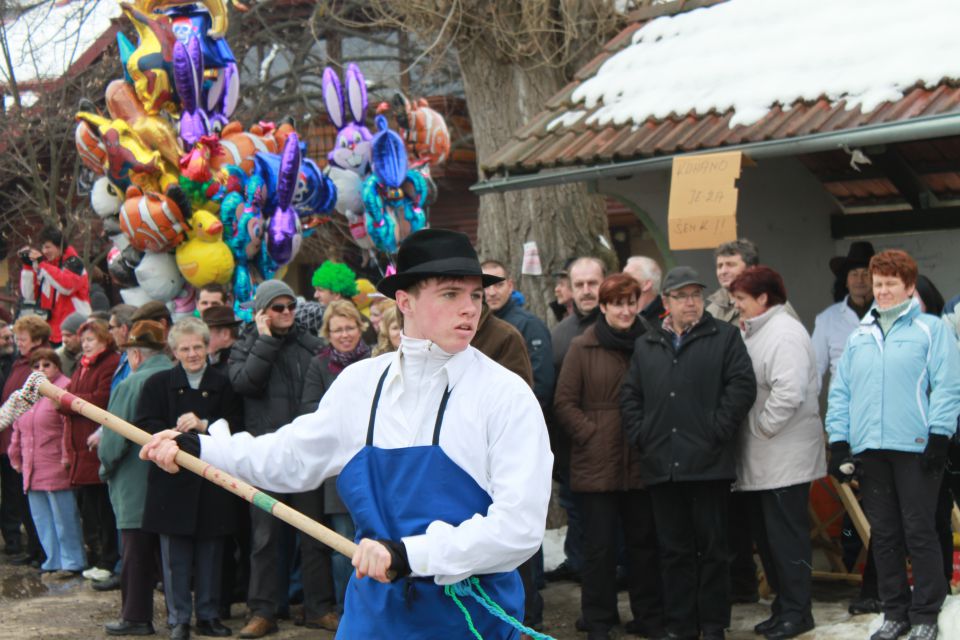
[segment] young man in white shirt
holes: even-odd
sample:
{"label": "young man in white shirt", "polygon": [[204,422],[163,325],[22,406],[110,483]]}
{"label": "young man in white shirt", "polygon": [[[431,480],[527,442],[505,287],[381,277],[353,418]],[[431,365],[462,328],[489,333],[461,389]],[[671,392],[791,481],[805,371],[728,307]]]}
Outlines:
{"label": "young man in white shirt", "polygon": [[[469,346],[480,316],[483,288],[500,280],[482,273],[476,254],[465,234],[429,228],[408,236],[399,249],[396,274],[379,283],[380,292],[396,300],[404,322],[400,350],[348,366],[326,394],[315,413],[302,416],[274,433],[255,438],[243,432],[230,436],[225,424],[212,425],[207,436],[199,436],[201,458],[264,489],[285,492],[314,489],[326,478],[340,473],[338,488],[357,525],[359,545],[339,631],[346,637],[378,637],[387,624],[396,637],[462,637],[469,634],[466,619],[452,596],[457,596],[483,638],[515,639],[520,632],[487,612],[472,598],[443,588],[476,575],[483,590],[513,618],[523,619],[523,591],[515,568],[537,551],[542,541],[551,486],[552,457],[542,412],[528,384]],[[195,449],[196,438],[169,431],[156,435],[140,454],[170,471],[178,470],[173,461],[179,445]]]}

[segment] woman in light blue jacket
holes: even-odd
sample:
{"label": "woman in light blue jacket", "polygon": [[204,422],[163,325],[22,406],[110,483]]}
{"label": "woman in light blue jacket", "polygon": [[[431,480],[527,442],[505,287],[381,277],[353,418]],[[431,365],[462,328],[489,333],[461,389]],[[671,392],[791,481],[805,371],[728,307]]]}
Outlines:
{"label": "woman in light blue jacket", "polygon": [[[960,403],[960,355],[946,326],[936,317],[922,313],[913,297],[918,271],[916,262],[904,251],[888,250],[875,255],[870,262],[875,304],[848,341],[831,385],[826,423],[831,453],[830,472],[841,481],[849,481],[856,462],[860,465],[864,509],[871,525],[873,550],[885,622],[870,640],[895,640],[909,632],[908,640],[934,640],[937,636],[937,618],[946,594],[942,563],[934,521],[937,497],[951,436],[956,432]],[[910,555],[914,579],[912,596],[906,573],[906,552]]]}

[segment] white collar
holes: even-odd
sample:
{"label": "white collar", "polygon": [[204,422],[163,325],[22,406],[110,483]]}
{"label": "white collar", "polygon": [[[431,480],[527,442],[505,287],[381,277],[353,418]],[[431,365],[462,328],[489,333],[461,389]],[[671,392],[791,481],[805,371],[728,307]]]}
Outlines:
{"label": "white collar", "polygon": [[475,358],[475,350],[471,345],[461,352],[450,354],[428,339],[417,339],[401,334],[401,345],[392,355],[389,372],[384,387],[388,389],[399,383],[398,390],[403,388],[403,362],[404,358],[412,360],[421,358],[426,361],[422,363],[430,370],[429,375],[445,374],[447,379],[447,385],[451,388],[461,379],[468,366]]}

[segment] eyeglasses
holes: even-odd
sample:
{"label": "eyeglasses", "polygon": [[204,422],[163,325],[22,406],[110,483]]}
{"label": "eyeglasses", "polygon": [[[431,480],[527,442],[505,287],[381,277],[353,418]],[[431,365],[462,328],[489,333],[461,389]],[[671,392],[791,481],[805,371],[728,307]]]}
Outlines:
{"label": "eyeglasses", "polygon": [[702,300],[703,296],[702,291],[692,292],[694,293],[684,294],[669,294],[669,297],[675,300],[680,302],[695,301]]}
{"label": "eyeglasses", "polygon": [[38,362],[31,367],[35,370],[39,370],[42,368],[46,369],[47,368],[51,368],[55,365],[50,362]]}
{"label": "eyeglasses", "polygon": [[359,333],[359,328],[355,326],[351,327],[344,327],[329,331],[330,335],[344,335],[348,334]]}
{"label": "eyeglasses", "polygon": [[295,301],[287,304],[274,304],[270,305],[269,309],[276,313],[283,313],[284,311],[288,311],[292,312],[297,308],[297,304]]}

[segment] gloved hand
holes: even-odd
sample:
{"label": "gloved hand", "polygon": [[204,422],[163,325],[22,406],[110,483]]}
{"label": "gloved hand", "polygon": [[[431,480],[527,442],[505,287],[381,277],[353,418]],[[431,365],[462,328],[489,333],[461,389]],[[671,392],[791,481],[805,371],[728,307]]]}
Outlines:
{"label": "gloved hand", "polygon": [[379,539],[375,541],[386,547],[391,556],[391,561],[387,576],[393,581],[409,576],[411,571],[406,549],[404,543],[390,540]]}
{"label": "gloved hand", "polygon": [[829,474],[842,483],[849,482],[853,479],[856,468],[856,464],[851,454],[849,443],[841,441],[830,444],[830,457],[828,469]]}
{"label": "gloved hand", "polygon": [[939,434],[931,434],[921,458],[921,467],[926,471],[940,471],[944,469],[946,464],[950,442],[950,437]]}
{"label": "gloved hand", "polygon": [[175,440],[180,450],[196,457],[199,457],[201,449],[199,435],[195,432],[191,431],[183,433],[175,438]]}

